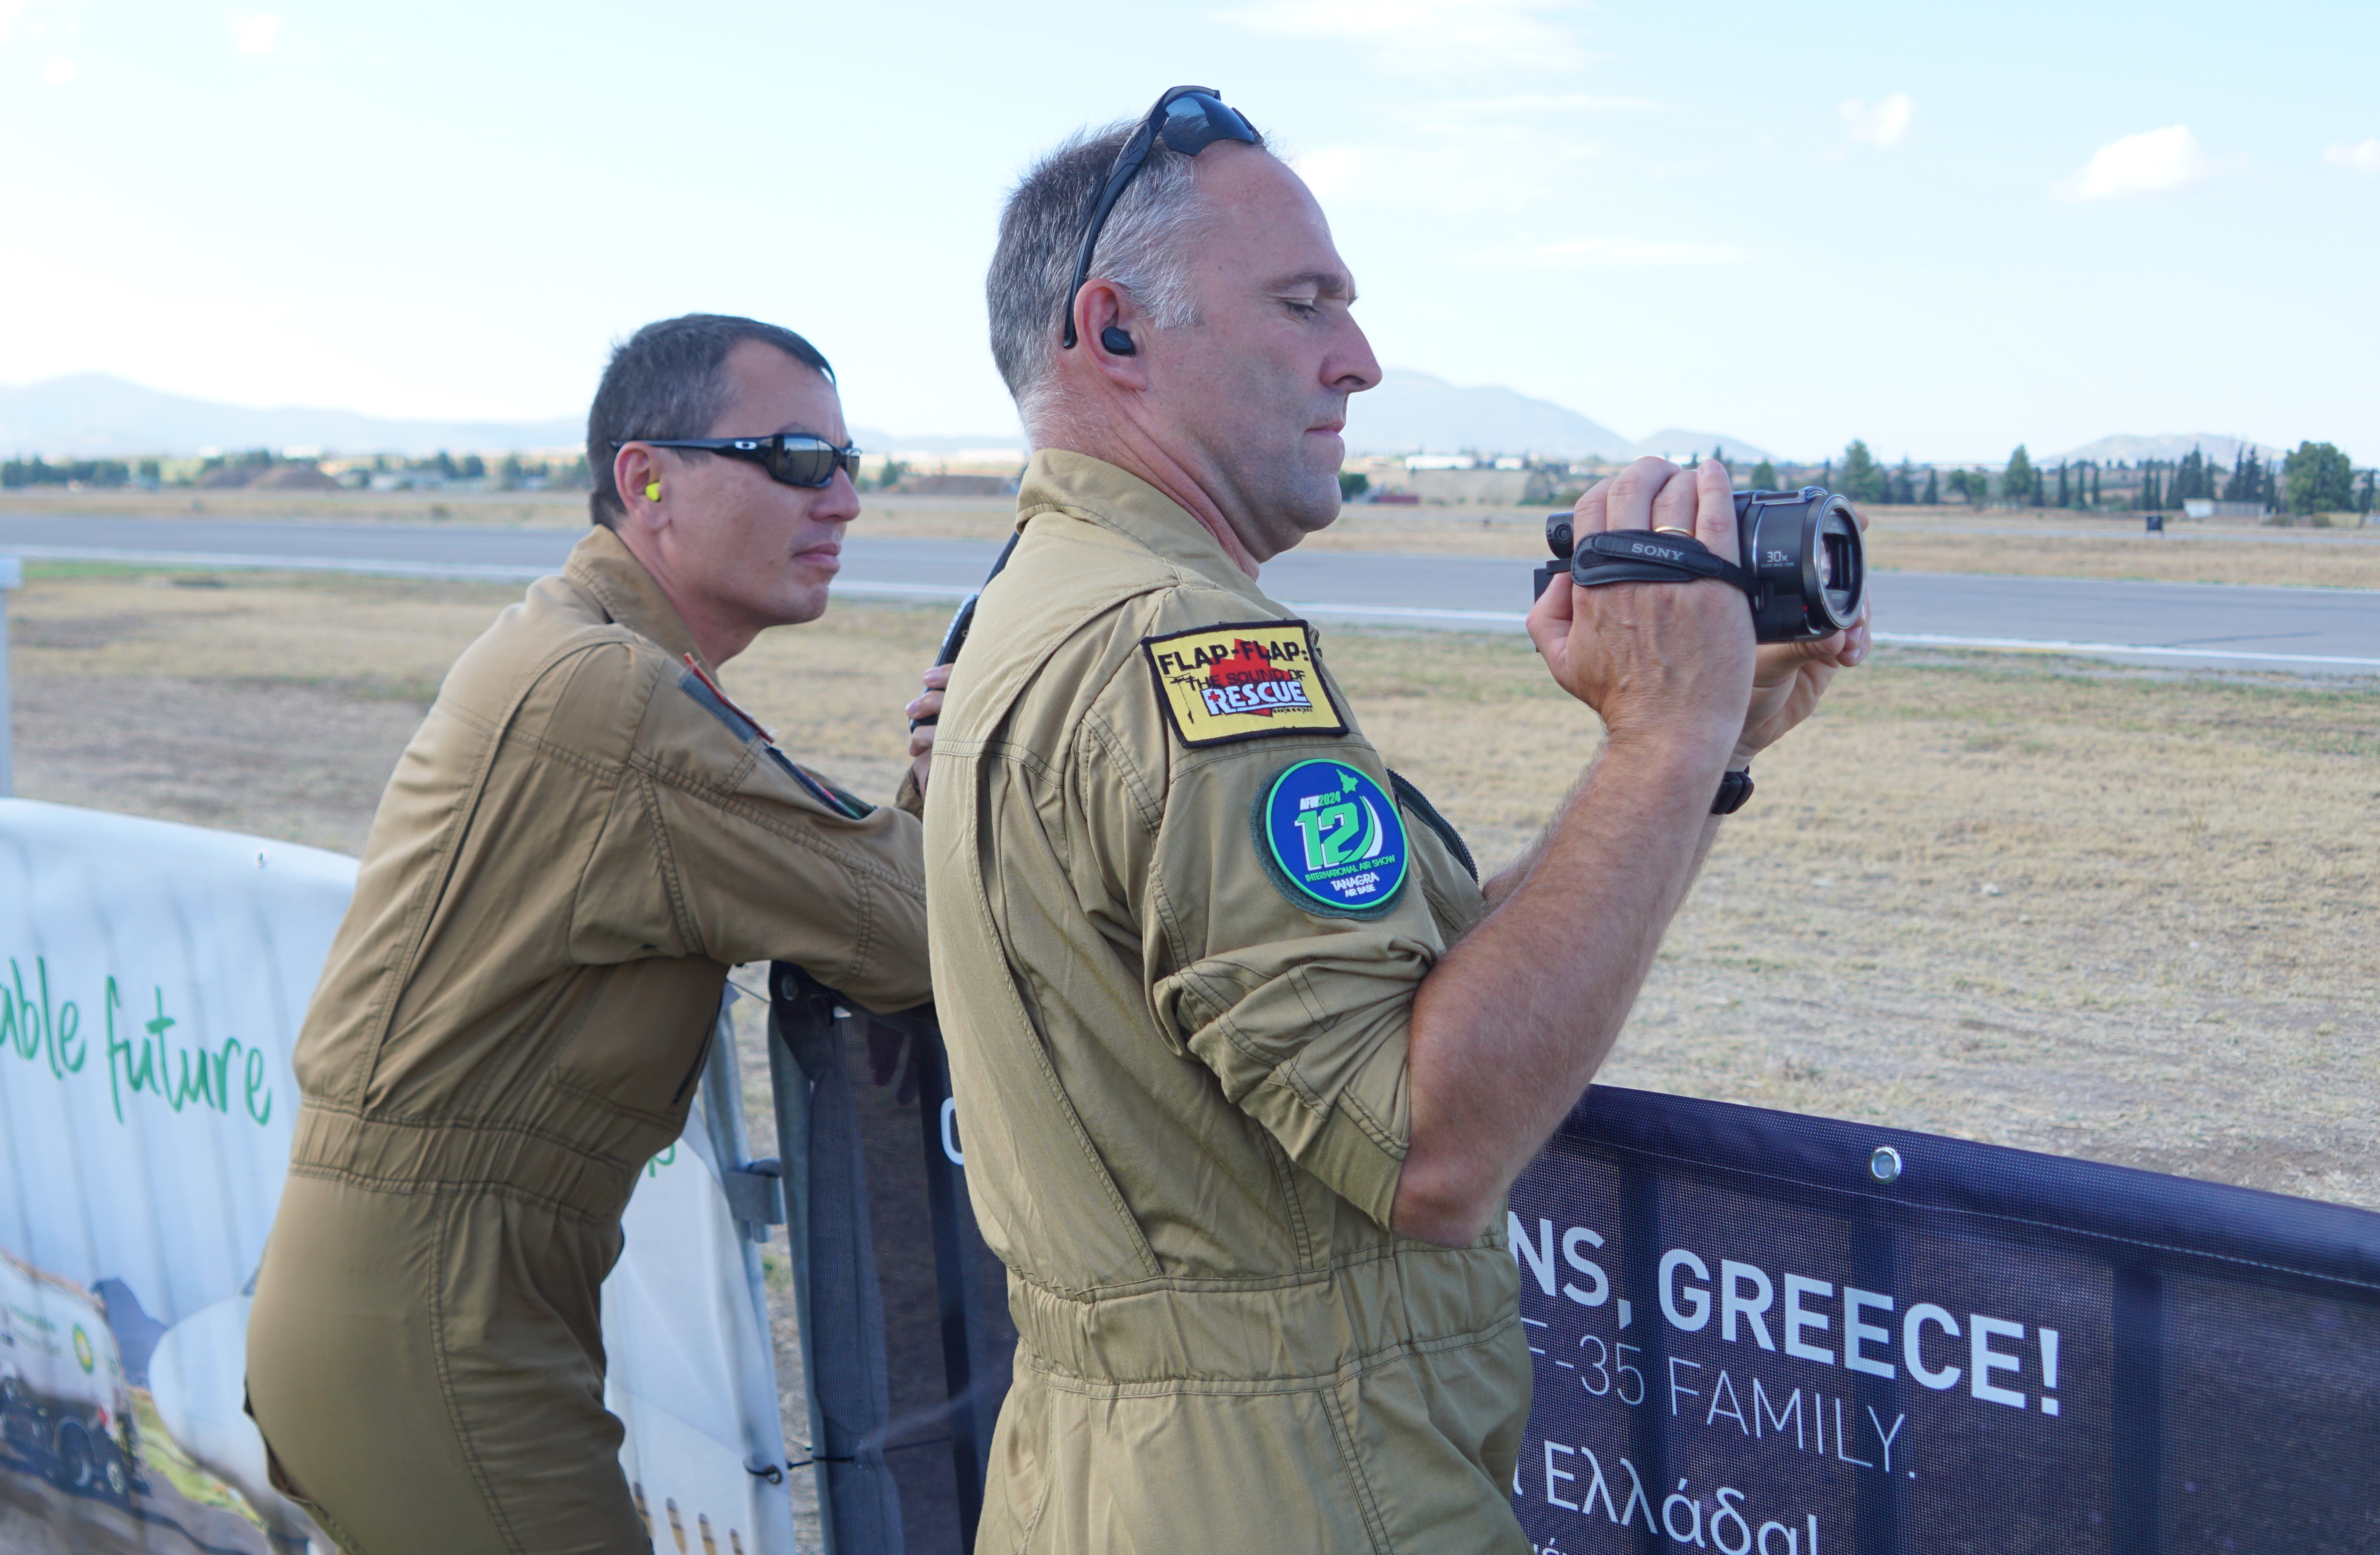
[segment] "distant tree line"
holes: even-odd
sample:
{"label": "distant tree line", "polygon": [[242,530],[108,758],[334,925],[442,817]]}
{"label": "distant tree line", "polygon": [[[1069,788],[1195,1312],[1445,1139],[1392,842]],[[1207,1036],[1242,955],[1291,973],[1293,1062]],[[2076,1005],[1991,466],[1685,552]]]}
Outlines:
{"label": "distant tree line", "polygon": [[1743,483],[1751,489],[1777,489],[1808,480],[1870,505],[1938,504],[1948,499],[1982,506],[2167,512],[2192,499],[2255,504],[2300,516],[2329,512],[2373,513],[2380,504],[2380,470],[2357,471],[2345,453],[2332,443],[2306,442],[2277,464],[2266,463],[2252,446],[2242,446],[2228,471],[2196,448],[2182,459],[2128,462],[2061,461],[2054,467],[2042,467],[2019,444],[1997,476],[1983,468],[1918,467],[1905,456],[1892,467],[1879,462],[1864,440],[1852,440],[1840,458],[1815,466],[1779,466],[1767,458],[1752,466]]}
{"label": "distant tree line", "polygon": [[[242,483],[224,480],[223,474],[260,473],[287,466],[320,468],[316,459],[293,459],[273,449],[257,448],[208,456],[193,463],[178,460],[176,472],[169,479],[160,459],[91,459],[49,461],[38,456],[0,460],[0,488],[11,490],[33,487],[78,485],[95,488],[118,488],[138,482],[151,487]],[[373,474],[434,476],[441,482],[489,481],[502,490],[519,490],[533,483],[559,489],[586,489],[590,483],[584,456],[547,461],[505,455],[492,467],[481,454],[454,455],[443,450],[427,456],[378,456],[367,460],[338,461],[353,483],[368,483]]]}
{"label": "distant tree line", "polygon": [[[40,456],[0,461],[0,488],[12,489],[37,486],[79,484],[92,487],[122,487],[135,480],[135,467],[126,461],[108,459],[46,462]],[[138,467],[140,476],[152,480],[157,478],[158,461],[141,461]]]}

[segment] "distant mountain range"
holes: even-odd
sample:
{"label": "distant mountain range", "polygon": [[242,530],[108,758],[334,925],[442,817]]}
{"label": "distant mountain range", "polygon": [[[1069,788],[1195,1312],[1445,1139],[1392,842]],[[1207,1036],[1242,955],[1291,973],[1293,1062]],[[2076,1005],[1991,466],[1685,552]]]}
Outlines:
{"label": "distant mountain range", "polygon": [[[188,455],[251,448],[425,456],[443,449],[458,454],[575,448],[584,441],[582,420],[453,421],[382,419],[338,409],[237,407],[152,390],[112,376],[81,373],[22,387],[0,386],[0,456],[39,454],[52,458]],[[1634,442],[1571,408],[1499,386],[1460,387],[1423,371],[1391,368],[1378,387],[1351,399],[1346,439],[1350,451],[1367,454],[1463,453],[1620,459],[1652,454],[1684,459],[1720,447],[1733,463],[1775,457],[1760,447],[1720,433],[1668,427]],[[2246,441],[2230,435],[2110,436],[2059,453],[2035,456],[2035,462],[2178,460],[2197,446],[2211,462],[2228,467]],[[866,451],[954,455],[1026,445],[1019,432],[906,436],[855,426],[853,439]],[[2255,443],[2261,458],[2278,460],[2284,450]]]}
{"label": "distant mountain range", "polygon": [[381,419],[344,410],[296,407],[254,408],[226,405],[156,391],[111,376],[82,373],[18,388],[0,386],[0,455],[40,454],[47,456],[187,456],[209,449],[297,449],[423,456],[444,450],[486,452],[574,447],[584,442],[585,425],[578,419],[521,422],[431,421]]}
{"label": "distant mountain range", "polygon": [[2145,436],[2124,434],[2106,437],[2061,453],[2035,457],[2034,463],[2053,465],[2062,462],[2136,463],[2145,460],[2180,461],[2196,447],[2209,462],[2230,467],[2242,447],[2254,446],[2262,461],[2269,463],[2285,457],[2284,449],[2227,435],[2205,433]]}
{"label": "distant mountain range", "polygon": [[1568,407],[1499,386],[1462,387],[1413,369],[1389,369],[1379,385],[1351,399],[1345,438],[1352,452],[1378,454],[1432,454],[1531,455],[1548,457],[1621,459],[1649,454],[1688,456],[1723,446],[1729,459],[1755,462],[1773,456],[1747,442],[1717,433],[1667,428],[1641,440],[1633,440]]}

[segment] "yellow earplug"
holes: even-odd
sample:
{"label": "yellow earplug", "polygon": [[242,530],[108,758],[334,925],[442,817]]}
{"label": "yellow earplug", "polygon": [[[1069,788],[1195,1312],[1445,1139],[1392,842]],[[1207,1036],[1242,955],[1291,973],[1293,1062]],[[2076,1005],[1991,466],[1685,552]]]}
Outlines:
{"label": "yellow earplug", "polygon": [[662,488],[660,482],[656,480],[648,482],[644,489],[644,495],[647,501],[656,502],[660,500]]}

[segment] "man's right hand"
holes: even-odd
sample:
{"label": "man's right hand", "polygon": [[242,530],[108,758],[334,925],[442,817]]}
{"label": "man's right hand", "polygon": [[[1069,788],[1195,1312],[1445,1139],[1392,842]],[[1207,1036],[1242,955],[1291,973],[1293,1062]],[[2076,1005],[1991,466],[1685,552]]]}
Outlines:
{"label": "man's right hand", "polygon": [[933,741],[953,665],[937,663],[924,672],[922,694],[909,702],[903,711],[913,725],[908,737],[908,749],[917,787],[922,795],[929,779]]}
{"label": "man's right hand", "polygon": [[[1615,747],[1657,741],[1683,751],[1708,754],[1715,773],[1742,732],[1752,690],[1755,647],[1752,620],[1740,589],[1720,581],[1611,584],[1586,589],[1566,580],[1546,589],[1528,617],[1528,630],[1558,685],[1598,712]],[[1712,460],[1689,472],[1666,460],[1646,457],[1593,486],[1575,505],[1572,532],[1579,541],[1606,530],[1687,528],[1714,553],[1730,562],[1739,560],[1731,486],[1725,466]]]}

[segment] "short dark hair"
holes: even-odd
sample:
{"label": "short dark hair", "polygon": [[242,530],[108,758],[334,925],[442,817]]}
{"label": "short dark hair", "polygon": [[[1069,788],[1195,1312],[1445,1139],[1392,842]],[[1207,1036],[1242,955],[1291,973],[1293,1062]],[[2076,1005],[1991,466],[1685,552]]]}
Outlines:
{"label": "short dark hair", "polygon": [[[744,341],[759,341],[782,350],[833,383],[833,371],[822,354],[803,336],[789,330],[745,317],[696,313],[647,324],[614,347],[589,413],[586,457],[593,485],[589,501],[592,522],[611,528],[626,512],[613,480],[614,443],[643,438],[697,438],[709,436],[729,396],[722,368],[731,350]],[[700,450],[688,450],[684,457],[710,457]]]}

